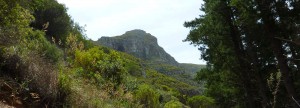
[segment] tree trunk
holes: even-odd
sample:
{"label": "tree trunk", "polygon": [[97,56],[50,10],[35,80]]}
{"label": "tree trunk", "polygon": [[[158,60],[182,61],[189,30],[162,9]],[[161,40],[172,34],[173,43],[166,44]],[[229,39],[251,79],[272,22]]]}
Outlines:
{"label": "tree trunk", "polygon": [[261,98],[262,98],[261,105],[262,103],[262,108],[266,108],[270,106],[268,106],[269,99],[268,99],[266,94],[267,89],[265,81],[263,81],[262,75],[261,75],[259,67],[260,67],[259,65],[258,58],[254,50],[253,51],[254,46],[249,42],[247,42],[248,44],[249,53],[252,64],[253,63],[252,67],[254,72],[253,73],[255,77],[256,81],[258,85],[256,86],[260,89],[258,91]]}
{"label": "tree trunk", "polygon": [[242,72],[240,75],[239,73],[240,77],[244,78],[242,80],[246,96],[246,105],[251,108],[255,107],[255,99],[254,99],[256,95],[253,95],[256,93],[253,93],[252,88],[254,86],[252,86],[250,73],[249,73],[251,69],[250,65],[246,61],[245,52],[243,48],[242,39],[241,39],[239,31],[238,31],[236,26],[234,26],[233,21],[232,22],[233,16],[232,11],[228,4],[224,2],[226,7],[225,13],[223,15],[224,19],[226,19],[225,23],[229,26],[230,32],[230,37],[233,44],[234,50],[237,60],[239,64],[239,67],[237,67],[240,72]]}
{"label": "tree trunk", "polygon": [[[255,33],[254,32],[253,28],[249,27],[252,25],[246,25],[248,26],[243,26],[241,27],[244,31],[246,47],[247,54],[249,55],[249,59],[247,60],[252,63],[251,65],[252,69],[253,69],[251,73],[252,73],[254,77],[256,82],[255,81],[256,86],[258,89],[258,93],[261,99],[260,103],[261,103],[262,108],[266,108],[270,107],[269,104],[270,100],[267,95],[268,93],[267,83],[266,80],[264,80],[263,74],[260,68],[262,66],[259,62],[259,58],[257,54],[259,52],[256,50],[256,46],[253,44],[258,42],[255,39],[255,38],[257,34]],[[256,25],[255,22],[249,22],[249,24],[254,23],[252,24]]]}
{"label": "tree trunk", "polygon": [[283,80],[284,84],[290,98],[290,99],[295,98],[296,100],[299,98],[296,98],[296,94],[292,80],[290,75],[291,75],[289,68],[287,64],[287,59],[284,55],[284,50],[283,50],[281,41],[278,40],[273,37],[276,37],[276,26],[275,21],[269,8],[269,7],[271,3],[267,0],[262,0],[261,2],[257,2],[259,10],[261,11],[262,19],[263,24],[266,37],[268,37],[265,39],[270,39],[271,41],[271,48],[278,62],[278,67],[279,65],[280,70]]}

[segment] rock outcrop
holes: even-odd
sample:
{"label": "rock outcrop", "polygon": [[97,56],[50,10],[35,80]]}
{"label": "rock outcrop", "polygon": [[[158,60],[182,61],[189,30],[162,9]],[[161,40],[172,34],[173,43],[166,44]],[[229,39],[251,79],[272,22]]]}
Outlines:
{"label": "rock outcrop", "polygon": [[148,33],[144,32],[146,31],[136,29],[136,30],[127,31],[126,33],[120,36],[110,37],[102,37],[97,41],[94,43],[98,44],[112,48],[116,50],[128,53],[144,60],[148,60],[153,62],[164,63],[169,64],[174,66],[178,66],[178,62],[171,56],[161,47],[159,46],[157,42],[157,38]]}

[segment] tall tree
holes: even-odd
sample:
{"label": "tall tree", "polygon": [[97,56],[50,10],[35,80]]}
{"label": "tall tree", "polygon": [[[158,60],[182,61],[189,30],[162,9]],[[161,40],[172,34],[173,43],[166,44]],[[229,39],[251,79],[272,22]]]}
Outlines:
{"label": "tall tree", "polygon": [[[293,42],[283,42],[280,40],[289,39],[295,39],[299,34],[297,30],[299,21],[299,15],[295,14],[295,12],[298,7],[297,1],[265,0],[254,0],[250,1],[238,0],[204,0],[204,5],[200,9],[206,13],[195,20],[185,23],[185,27],[190,27],[191,31],[186,40],[198,46],[202,53],[202,58],[207,61],[209,67],[206,73],[204,74],[199,73],[199,78],[206,79],[207,83],[207,94],[213,97],[218,98],[214,93],[219,91],[211,91],[212,85],[221,84],[223,88],[225,83],[212,77],[227,78],[234,84],[227,83],[225,88],[231,88],[228,86],[233,86],[235,93],[231,92],[232,94],[239,93],[239,95],[232,95],[233,100],[238,100],[232,104],[246,107],[256,107],[258,106],[265,107],[276,106],[270,101],[274,98],[272,96],[276,97],[277,93],[271,93],[270,87],[271,85],[267,83],[271,73],[276,73],[278,68],[281,73],[284,86],[286,90],[280,90],[279,95],[289,99],[283,99],[279,102],[281,106],[289,106],[291,102],[297,104],[298,94],[294,85],[293,75],[299,71],[298,67],[299,63],[294,59],[298,57],[298,49]],[[215,99],[220,103],[228,105],[231,105],[231,102]],[[288,93],[288,96],[283,94]],[[221,74],[215,74],[216,72]]]}
{"label": "tall tree", "polygon": [[[272,1],[264,0],[262,1],[257,1],[258,9],[261,13],[261,15],[260,13],[262,19],[265,33],[266,37],[270,39],[271,41],[271,47],[276,58],[278,62],[278,64],[280,71],[282,74],[283,81],[286,89],[291,100],[296,98],[297,100],[297,97],[293,82],[292,80],[290,71],[291,71],[288,65],[287,57],[285,55],[285,51],[283,48],[282,42],[281,41],[274,38],[274,37],[278,37],[279,26],[278,28],[276,22],[276,18],[281,18],[276,16],[275,17],[274,13],[281,13],[277,11],[276,12],[276,8],[274,5],[276,1]],[[275,7],[275,12],[272,12],[272,8],[273,10]]]}
{"label": "tall tree", "polygon": [[67,37],[72,29],[73,23],[70,17],[67,13],[67,9],[64,5],[60,4],[55,0],[44,0],[40,2],[36,9],[34,9],[34,13],[35,21],[30,25],[33,27],[40,30],[45,30],[48,40],[53,41],[52,39],[54,38],[56,40],[54,40],[57,44],[60,40],[64,46]]}

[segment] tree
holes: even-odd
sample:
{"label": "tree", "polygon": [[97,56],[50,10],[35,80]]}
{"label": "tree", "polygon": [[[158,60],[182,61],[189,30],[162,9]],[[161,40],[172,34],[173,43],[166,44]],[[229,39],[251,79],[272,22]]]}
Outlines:
{"label": "tree", "polygon": [[53,41],[55,41],[55,43],[59,43],[60,40],[61,42],[61,46],[65,45],[66,39],[69,34],[70,33],[73,26],[73,23],[70,17],[67,13],[67,9],[64,5],[60,4],[55,0],[45,0],[40,3],[39,4],[35,10],[34,8],[34,13],[35,21],[31,23],[31,26],[35,28],[40,30],[44,30],[46,33],[47,39],[52,42]]}
{"label": "tree", "polygon": [[[270,39],[271,39],[271,47],[276,58],[278,60],[278,64],[280,71],[282,74],[283,81],[286,89],[290,98],[297,98],[293,82],[292,81],[291,75],[290,73],[290,69],[288,65],[288,62],[284,54],[286,53],[286,52],[283,47],[283,45],[281,41],[274,38],[275,37],[279,34],[277,34],[278,31],[276,30],[280,28],[278,26],[276,23],[276,18],[281,18],[280,16],[278,17],[274,16],[271,9],[277,9],[274,5],[273,7],[272,5],[272,3],[277,3],[279,2],[271,1],[257,1],[257,5],[261,14],[260,14],[262,19],[266,37]],[[270,10],[270,8],[267,7],[265,7],[268,6],[272,6]],[[281,12],[277,10],[277,14]]]}
{"label": "tree", "polygon": [[[194,20],[189,22],[185,22],[184,26],[192,28],[188,36],[185,41],[189,41],[193,44],[198,45],[199,49],[202,53],[201,57],[208,62],[208,69],[201,71],[207,73],[205,74],[199,73],[198,78],[206,80],[208,89],[207,94],[208,95],[216,98],[216,103],[230,105],[231,102],[220,99],[220,97],[231,98],[217,94],[220,96],[212,95],[223,89],[212,89],[220,84],[219,86],[223,88],[233,88],[231,100],[238,100],[233,102],[235,105],[247,107],[255,107],[259,106],[264,107],[269,107],[272,93],[268,89],[267,79],[271,73],[276,73],[278,68],[282,74],[282,79],[287,92],[282,89],[281,94],[287,93],[290,95],[281,95],[287,99],[280,101],[280,106],[287,106],[291,103],[296,103],[298,95],[295,91],[298,88],[295,88],[293,79],[299,71],[298,67],[299,63],[293,58],[298,58],[298,53],[295,53],[300,50],[292,44],[281,41],[275,37],[286,39],[295,39],[298,35],[299,14],[296,14],[299,4],[297,1],[262,1],[256,0],[252,1],[234,0],[205,0],[205,2],[201,9],[205,14]],[[224,83],[224,77],[230,83]]]}

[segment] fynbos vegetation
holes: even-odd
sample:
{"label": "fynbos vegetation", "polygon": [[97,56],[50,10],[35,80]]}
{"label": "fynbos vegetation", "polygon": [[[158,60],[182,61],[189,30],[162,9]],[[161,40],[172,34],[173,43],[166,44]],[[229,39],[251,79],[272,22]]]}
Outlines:
{"label": "fynbos vegetation", "polygon": [[[162,62],[158,70],[152,61],[145,61],[128,54],[111,49],[104,46],[100,46],[94,45],[92,41],[87,38],[84,32],[84,28],[74,22],[67,13],[66,7],[54,0],[35,0],[31,1],[17,0],[1,0],[0,3],[0,91],[0,107],[12,106],[17,107],[89,107],[110,108],[121,107],[136,108],[143,107],[152,108],[165,107],[170,108],[175,105],[176,106],[187,107],[188,98],[193,95],[199,95],[199,87],[179,81],[177,77],[173,76],[169,76],[165,73],[171,73],[176,70],[185,70],[175,66]],[[173,57],[165,53],[166,57],[177,64]],[[163,58],[154,58],[158,61],[163,61]],[[141,34],[130,34],[139,37]],[[163,51],[162,47],[156,47]],[[193,82],[190,76],[189,81]],[[156,39],[155,37],[150,39]]]}

